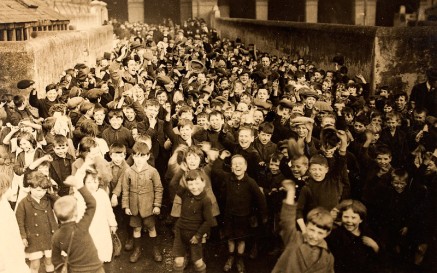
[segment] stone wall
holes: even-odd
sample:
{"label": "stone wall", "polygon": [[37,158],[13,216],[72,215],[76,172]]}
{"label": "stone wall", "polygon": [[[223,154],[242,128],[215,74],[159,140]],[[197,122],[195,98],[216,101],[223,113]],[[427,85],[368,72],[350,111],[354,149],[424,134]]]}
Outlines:
{"label": "stone wall", "polygon": [[0,42],[0,89],[5,89],[9,92],[17,94],[16,84],[19,80],[27,78],[35,81],[37,86],[37,90],[41,91],[45,90],[45,86],[53,82],[58,82],[63,71],[68,68],[72,68],[77,63],[85,63],[89,65],[94,65],[96,57],[102,56],[105,51],[111,51],[113,44],[113,33],[112,26],[104,26],[97,28],[91,28],[88,30],[83,30],[56,32],[39,32],[36,38],[23,42]]}
{"label": "stone wall", "polygon": [[275,54],[279,56],[290,55],[295,58],[300,57],[311,60],[322,69],[333,69],[332,57],[337,53],[343,54],[351,76],[361,73],[372,85],[372,90],[381,85],[389,84],[397,89],[395,90],[410,92],[412,85],[424,79],[424,72],[431,64],[435,64],[437,60],[437,29],[430,27],[398,28],[390,28],[327,24],[313,24],[294,22],[265,21],[246,19],[216,18],[215,25],[221,37],[226,37],[233,40],[239,36],[246,44],[255,43],[258,49]]}

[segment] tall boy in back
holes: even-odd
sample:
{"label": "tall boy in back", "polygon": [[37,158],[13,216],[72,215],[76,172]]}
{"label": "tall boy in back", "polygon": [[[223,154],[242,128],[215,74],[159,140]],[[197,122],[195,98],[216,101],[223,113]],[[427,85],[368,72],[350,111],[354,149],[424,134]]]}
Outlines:
{"label": "tall boy in back", "polygon": [[122,207],[127,215],[130,215],[130,226],[134,228],[133,232],[134,244],[134,251],[130,257],[130,262],[134,263],[137,262],[141,254],[141,249],[140,245],[141,239],[141,231],[142,227],[147,229],[152,242],[154,259],[157,263],[162,261],[162,256],[157,246],[157,234],[155,226],[155,215],[159,215],[162,201],[163,189],[161,182],[160,176],[157,170],[148,164],[148,160],[150,156],[149,148],[147,144],[142,142],[138,142],[132,147],[134,164],[131,168],[127,169],[122,178]]}
{"label": "tall boy in back", "polygon": [[[77,200],[71,195],[61,197],[55,202],[54,207],[55,215],[60,223],[60,227],[53,236],[52,241],[52,261],[57,272],[63,266],[64,262],[61,252],[68,253],[68,264],[70,272],[80,272],[105,273],[103,265],[98,256],[97,250],[89,232],[90,225],[96,210],[96,200],[88,190],[84,186],[84,181],[86,170],[92,163],[87,161],[79,168],[74,176],[69,176],[64,183],[67,186],[75,187],[83,197],[86,204],[86,209],[83,218],[76,224],[77,212]],[[72,245],[69,250],[70,240]]]}
{"label": "tall boy in back", "polygon": [[310,211],[307,216],[306,233],[297,232],[296,225],[295,184],[290,180],[284,180],[283,186],[287,192],[281,211],[281,223],[282,231],[281,235],[285,245],[285,249],[273,269],[271,273],[287,273],[291,272],[296,273],[307,272],[334,273],[334,258],[328,248],[325,238],[329,235],[333,225],[333,219],[328,210],[318,207]]}
{"label": "tall boy in back", "polygon": [[310,159],[309,166],[309,177],[307,184],[302,189],[299,196],[297,210],[297,222],[302,232],[306,232],[306,227],[304,221],[304,215],[316,207],[320,206],[330,211],[332,210],[333,216],[335,216],[335,207],[344,197],[343,186],[342,181],[348,180],[343,177],[346,174],[343,171],[346,165],[346,160],[345,158],[347,146],[347,134],[343,131],[337,131],[337,135],[340,140],[339,147],[339,156],[332,168],[329,167],[328,161],[323,155],[315,155]]}

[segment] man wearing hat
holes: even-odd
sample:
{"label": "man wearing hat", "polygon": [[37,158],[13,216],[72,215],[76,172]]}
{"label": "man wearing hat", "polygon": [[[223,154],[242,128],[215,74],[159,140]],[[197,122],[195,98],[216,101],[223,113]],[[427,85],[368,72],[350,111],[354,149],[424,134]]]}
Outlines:
{"label": "man wearing hat", "polygon": [[416,85],[412,89],[410,99],[410,101],[414,107],[422,107],[428,110],[429,115],[436,116],[437,114],[437,68],[429,68],[426,73],[427,77],[427,81]]}

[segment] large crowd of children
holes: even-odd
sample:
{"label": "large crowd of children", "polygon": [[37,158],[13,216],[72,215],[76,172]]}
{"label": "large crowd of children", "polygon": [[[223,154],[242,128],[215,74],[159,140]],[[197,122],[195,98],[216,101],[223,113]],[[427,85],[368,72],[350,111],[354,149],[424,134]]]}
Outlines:
{"label": "large crowd of children", "polygon": [[148,233],[153,261],[163,261],[159,240],[158,220],[173,226],[173,272],[182,272],[190,259],[196,272],[207,272],[202,248],[208,240],[227,241],[228,256],[222,270],[244,273],[249,259],[263,254],[279,257],[271,272],[390,272],[400,265],[403,269],[436,272],[437,120],[437,68],[428,68],[426,82],[416,84],[410,94],[384,86],[379,86],[373,95],[365,78],[348,74],[347,58],[337,53],[332,59],[332,69],[324,70],[302,57],[277,56],[261,51],[254,45],[222,38],[201,19],[189,19],[180,27],[169,20],[160,25],[136,24],[112,22],[118,43],[112,52],[105,52],[94,67],[81,63],[66,71],[57,83],[50,84],[43,90],[35,90],[35,81],[24,79],[16,84],[23,92],[15,96],[3,89],[0,100],[0,200],[1,218],[0,273],[39,272],[43,260],[46,272],[60,272],[67,254],[70,272],[104,272],[103,263],[112,262],[112,238],[119,227],[129,233],[124,244],[133,264],[141,258],[142,231]]}

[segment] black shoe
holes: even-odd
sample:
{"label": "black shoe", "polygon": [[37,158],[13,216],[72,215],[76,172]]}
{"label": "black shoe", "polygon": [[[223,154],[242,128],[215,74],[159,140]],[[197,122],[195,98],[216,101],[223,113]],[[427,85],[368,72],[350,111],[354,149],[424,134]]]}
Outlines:
{"label": "black shoe", "polygon": [[134,245],[134,241],[132,237],[129,237],[126,242],[124,247],[126,251],[131,251],[133,249]]}
{"label": "black shoe", "polygon": [[130,258],[130,262],[132,263],[136,263],[138,260],[141,254],[141,250],[140,247],[135,247],[134,251],[131,255]]}
{"label": "black shoe", "polygon": [[223,271],[227,272],[231,271],[234,261],[234,256],[229,256],[224,266]]}
{"label": "black shoe", "polygon": [[158,248],[159,247],[154,246],[156,247],[153,247],[153,257],[155,262],[162,262],[163,258],[161,253]]}

